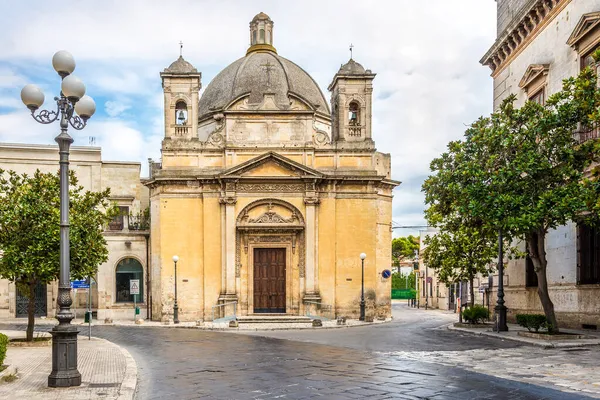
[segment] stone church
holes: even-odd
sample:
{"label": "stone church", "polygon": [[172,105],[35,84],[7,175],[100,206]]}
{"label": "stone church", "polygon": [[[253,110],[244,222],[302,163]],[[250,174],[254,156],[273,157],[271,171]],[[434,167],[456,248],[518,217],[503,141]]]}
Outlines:
{"label": "stone church", "polygon": [[245,55],[222,70],[208,85],[200,98],[201,73],[181,56],[160,74],[164,91],[165,138],[162,143],[162,161],[151,165],[150,177],[146,183],[150,191],[151,232],[150,237],[151,298],[153,319],[169,320],[173,317],[175,294],[175,268],[173,256],[177,255],[177,299],[180,321],[209,320],[230,314],[234,303],[237,315],[270,314],[304,315],[310,307],[337,315],[358,317],[361,290],[361,253],[366,253],[364,268],[365,295],[369,304],[368,313],[376,317],[390,316],[390,280],[383,277],[381,272],[390,267],[392,191],[399,183],[390,178],[390,155],[376,151],[372,135],[372,93],[375,74],[351,59],[335,74],[328,88],[331,93],[330,105],[312,77],[295,63],[279,55],[274,45],[274,22],[262,12],[250,22],[250,46]]}

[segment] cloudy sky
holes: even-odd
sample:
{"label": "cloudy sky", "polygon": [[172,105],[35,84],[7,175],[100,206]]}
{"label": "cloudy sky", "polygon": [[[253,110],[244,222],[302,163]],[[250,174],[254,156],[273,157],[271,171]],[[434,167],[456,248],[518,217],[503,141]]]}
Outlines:
{"label": "cloudy sky", "polygon": [[[159,159],[163,127],[163,104],[159,72],[179,56],[179,40],[184,42],[184,57],[201,71],[203,87],[224,67],[245,54],[248,44],[248,23],[260,10],[265,12],[275,21],[274,44],[279,54],[299,64],[313,76],[328,98],[327,86],[340,65],[349,59],[349,43],[354,44],[354,59],[378,74],[374,82],[373,133],[378,150],[391,153],[393,178],[404,182],[395,192],[393,219],[398,225],[423,225],[423,198],[420,187],[429,170],[429,161],[445,149],[446,142],[461,136],[467,123],[492,110],[492,82],[489,69],[477,63],[495,39],[495,0],[394,0],[380,1],[333,0],[271,1],[127,0],[78,1],[30,0],[1,5],[0,66],[0,142],[35,143],[52,143],[58,127],[34,123],[19,98],[20,88],[27,83],[36,83],[45,91],[47,102],[58,92],[59,79],[51,67],[51,58],[55,51],[66,48],[76,57],[76,74],[85,81],[88,93],[97,101],[98,111],[85,130],[73,133],[76,145],[88,145],[90,136],[101,146],[104,160],[141,161],[146,174],[147,158]],[[395,230],[395,236],[416,233],[417,229]]]}

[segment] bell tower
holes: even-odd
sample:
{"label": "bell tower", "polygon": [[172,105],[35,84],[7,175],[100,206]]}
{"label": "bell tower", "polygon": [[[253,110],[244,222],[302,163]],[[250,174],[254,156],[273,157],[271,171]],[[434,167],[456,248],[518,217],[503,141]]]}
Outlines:
{"label": "bell tower", "polygon": [[372,142],[372,93],[373,89],[372,82],[376,75],[369,70],[365,70],[362,65],[351,59],[339,68],[328,88],[331,94],[333,140],[351,142]]}
{"label": "bell tower", "polygon": [[199,91],[201,87],[201,74],[193,65],[188,62],[181,56],[161,73],[163,91],[164,95],[164,104],[165,138],[178,139],[190,139],[197,136],[198,124],[198,109]]}

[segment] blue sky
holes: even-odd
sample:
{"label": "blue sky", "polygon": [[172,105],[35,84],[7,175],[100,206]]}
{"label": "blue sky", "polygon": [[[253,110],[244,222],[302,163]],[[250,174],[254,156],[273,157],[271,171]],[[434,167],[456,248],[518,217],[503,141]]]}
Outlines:
{"label": "blue sky", "polygon": [[[26,2],[5,3],[1,6],[0,65],[0,142],[52,143],[58,127],[34,123],[19,98],[20,89],[27,83],[36,83],[44,89],[47,107],[58,92],[60,80],[51,66],[51,56],[58,50],[65,49],[73,54],[77,63],[75,72],[86,84],[88,93],[97,101],[97,112],[85,130],[73,132],[76,145],[88,145],[90,136],[102,147],[103,160],[142,161],[144,175],[148,158],[159,159],[163,128],[163,99],[159,73],[179,56],[179,40],[184,42],[183,54],[202,74],[203,88],[223,68],[245,54],[248,44],[248,22],[261,10],[275,21],[274,44],[279,54],[297,63],[312,75],[328,98],[327,86],[340,65],[349,59],[349,43],[354,44],[354,59],[375,72],[373,114],[373,136],[379,151],[392,153],[392,177],[404,183],[394,193],[393,220],[400,225],[423,225],[423,196],[419,188],[429,172],[429,162],[445,149],[447,142],[460,137],[468,123],[492,110],[492,82],[489,69],[477,62],[495,40],[495,0],[437,0],[321,1],[305,0],[301,2],[265,1],[120,0],[58,2],[30,0]],[[417,229],[395,231],[395,235],[415,234]]]}

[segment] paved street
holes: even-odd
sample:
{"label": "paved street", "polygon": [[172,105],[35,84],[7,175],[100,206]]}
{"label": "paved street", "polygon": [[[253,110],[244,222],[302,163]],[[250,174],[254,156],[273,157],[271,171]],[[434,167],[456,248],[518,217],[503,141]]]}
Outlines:
{"label": "paved street", "polygon": [[[587,398],[581,393],[566,393],[585,388],[562,386],[543,379],[529,379],[521,370],[513,374],[510,367],[527,360],[530,367],[541,353],[551,356],[553,364],[567,366],[567,371],[574,372],[574,366],[593,368],[597,363],[597,349],[583,352],[549,351],[491,338],[459,334],[442,329],[456,315],[437,311],[414,310],[395,303],[395,322],[376,326],[326,330],[238,333],[210,332],[193,329],[176,329],[145,327],[96,327],[94,334],[123,346],[133,355],[139,368],[138,399],[174,398],[181,399],[267,399],[274,398],[297,399],[310,398],[343,399],[363,398],[376,399],[396,398],[413,399],[575,399]],[[480,361],[474,367],[468,363],[478,357]],[[529,371],[529,376],[535,377],[537,369]],[[543,369],[551,369],[546,358]],[[482,363],[490,367],[476,371]],[[581,377],[573,375],[572,379],[576,381]]]}

